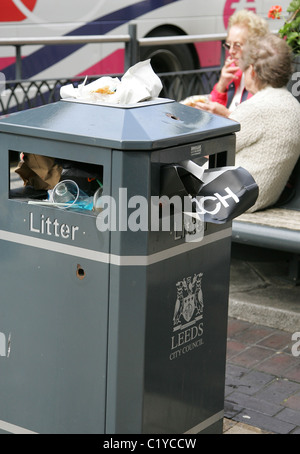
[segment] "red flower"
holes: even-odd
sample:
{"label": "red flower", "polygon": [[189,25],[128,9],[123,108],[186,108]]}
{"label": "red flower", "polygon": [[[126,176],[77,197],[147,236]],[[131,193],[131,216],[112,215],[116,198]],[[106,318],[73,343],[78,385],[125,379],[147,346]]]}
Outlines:
{"label": "red flower", "polygon": [[282,7],[280,5],[276,5],[271,7],[268,13],[268,18],[275,19],[281,19],[281,17]]}

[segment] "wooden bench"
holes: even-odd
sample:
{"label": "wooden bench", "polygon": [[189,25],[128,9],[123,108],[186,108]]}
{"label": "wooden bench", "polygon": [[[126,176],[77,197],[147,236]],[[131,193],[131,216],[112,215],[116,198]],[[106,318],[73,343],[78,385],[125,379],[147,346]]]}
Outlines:
{"label": "wooden bench", "polygon": [[291,175],[291,181],[293,184],[293,190],[288,200],[279,205],[265,210],[252,213],[245,213],[234,220],[232,224],[232,242],[282,251],[287,252],[289,257],[289,277],[296,285],[300,283],[300,157]]}

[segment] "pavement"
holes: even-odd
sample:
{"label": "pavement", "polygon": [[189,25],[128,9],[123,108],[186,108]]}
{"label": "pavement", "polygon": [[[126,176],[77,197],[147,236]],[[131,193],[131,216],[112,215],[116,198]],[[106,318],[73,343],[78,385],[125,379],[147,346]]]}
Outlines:
{"label": "pavement", "polygon": [[285,253],[233,244],[231,263],[228,334],[227,341],[227,361],[226,374],[224,434],[300,434],[300,285],[296,285],[288,280],[288,257]]}

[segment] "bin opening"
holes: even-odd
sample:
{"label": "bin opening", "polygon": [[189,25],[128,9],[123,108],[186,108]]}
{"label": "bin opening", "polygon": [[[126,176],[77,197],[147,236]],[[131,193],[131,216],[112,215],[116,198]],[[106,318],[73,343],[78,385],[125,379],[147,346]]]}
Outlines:
{"label": "bin opening", "polygon": [[94,211],[94,204],[101,195],[103,190],[103,166],[99,165],[51,157],[23,152],[21,153],[14,150],[9,150],[9,199],[13,199],[28,203],[37,204],[50,204],[55,207],[64,208],[70,207],[66,198],[60,200],[56,199],[55,205],[53,191],[56,187],[65,185],[67,190],[67,182],[71,182],[78,190],[76,202],[72,208]]}
{"label": "bin opening", "polygon": [[163,98],[155,97],[157,98],[152,98],[147,100],[129,104],[120,104],[105,102],[100,102],[90,101],[86,99],[85,100],[73,98],[69,98],[61,99],[61,102],[67,102],[84,104],[88,104],[100,106],[105,107],[111,107],[119,109],[133,109],[133,108],[149,106],[154,105],[171,103],[175,103],[175,100],[167,98]]}

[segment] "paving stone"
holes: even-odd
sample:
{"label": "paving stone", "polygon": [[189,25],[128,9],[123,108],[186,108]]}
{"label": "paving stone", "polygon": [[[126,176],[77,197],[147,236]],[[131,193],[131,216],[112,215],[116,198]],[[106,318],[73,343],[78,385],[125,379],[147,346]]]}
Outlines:
{"label": "paving stone", "polygon": [[235,340],[229,340],[227,343],[227,360],[228,360],[237,354],[245,350],[246,346],[246,345]]}
{"label": "paving stone", "polygon": [[241,379],[244,375],[249,373],[249,370],[235,365],[229,364],[227,363],[226,369],[225,388],[225,397],[229,395],[234,391],[239,388]]}
{"label": "paving stone", "polygon": [[276,379],[256,394],[256,397],[260,398],[266,401],[271,402],[275,404],[282,404],[289,397],[294,394],[298,393],[300,390],[300,385],[294,382],[284,379]]}
{"label": "paving stone", "polygon": [[287,378],[293,381],[300,383],[300,362],[298,359],[298,364],[295,366],[286,371],[285,376]]}
{"label": "paving stone", "polygon": [[280,330],[256,324],[229,318],[227,345],[226,375],[225,392],[225,418],[235,423],[227,429],[226,433],[249,433],[244,426],[249,424],[250,432],[254,429],[261,433],[290,434],[300,434],[300,358],[292,355],[291,334]]}
{"label": "paving stone", "polygon": [[225,419],[224,422],[224,429],[223,434],[268,434],[272,433],[268,431],[264,431],[259,428],[254,427],[247,424],[242,423],[238,423],[231,420]]}
{"label": "paving stone", "polygon": [[278,351],[279,350],[283,351],[282,350],[290,346],[291,344],[291,335],[292,334],[281,331],[277,331],[259,342],[259,345],[271,348]]}
{"label": "paving stone", "polygon": [[293,395],[288,398],[282,402],[284,406],[289,408],[300,412],[300,394],[296,395]]}
{"label": "paving stone", "polygon": [[248,411],[243,411],[234,417],[234,420],[237,421],[249,424],[249,425],[273,432],[279,434],[288,434],[292,432],[292,431],[296,429],[296,425],[285,421],[282,421],[274,417],[250,410],[246,410]]}
{"label": "paving stone", "polygon": [[252,396],[237,392],[233,392],[227,399],[227,405],[231,404],[234,409],[240,407],[246,410],[253,410],[262,413],[266,415],[273,416],[282,410],[282,406],[274,404]]}
{"label": "paving stone", "polygon": [[244,408],[231,402],[227,399],[226,399],[224,407],[224,417],[231,419],[234,419],[236,415],[240,413],[243,409]]}
{"label": "paving stone", "polygon": [[271,353],[269,349],[266,349],[262,347],[252,346],[254,347],[250,347],[237,355],[231,358],[231,361],[237,364],[239,364],[245,367],[251,368],[255,366],[260,362],[265,359],[266,359],[271,356],[272,353]]}
{"label": "paving stone", "polygon": [[268,336],[272,334],[273,330],[271,328],[260,326],[254,325],[249,328],[249,329],[241,331],[241,332],[234,336],[235,340],[239,341],[246,344],[255,344],[257,343]]}
{"label": "paving stone", "polygon": [[227,386],[225,385],[224,395],[225,397],[225,402],[232,392],[234,392],[234,388],[231,385]]}
{"label": "paving stone", "polygon": [[283,353],[279,353],[257,365],[257,369],[268,373],[272,373],[277,376],[280,377],[290,368],[292,367],[296,359],[289,355]]}
{"label": "paving stone", "polygon": [[227,336],[229,339],[233,337],[238,333],[244,330],[249,328],[252,325],[249,322],[236,319],[233,318],[229,318],[228,323],[228,329]]}
{"label": "paving stone", "polygon": [[[226,378],[225,387],[225,394],[224,394],[226,398],[233,392],[239,389],[240,389],[240,379],[239,379],[235,377],[228,377]],[[246,394],[246,390],[244,390],[245,395]]]}
{"label": "paving stone", "polygon": [[226,376],[231,376],[240,378],[249,373],[249,369],[246,368],[232,363],[228,361],[226,364]]}
{"label": "paving stone", "polygon": [[235,382],[236,388],[238,391],[248,395],[252,395],[258,392],[263,389],[269,384],[277,378],[270,374],[265,374],[265,373],[253,370],[247,374],[244,374],[240,379]]}
{"label": "paving stone", "polygon": [[224,416],[223,423],[223,433],[227,432],[230,429],[235,425],[238,423],[232,420],[233,419],[229,419],[225,417]]}
{"label": "paving stone", "polygon": [[280,412],[276,415],[276,417],[277,419],[291,423],[297,425],[295,426],[300,426],[300,412],[298,411],[293,410],[289,408],[285,408]]}

